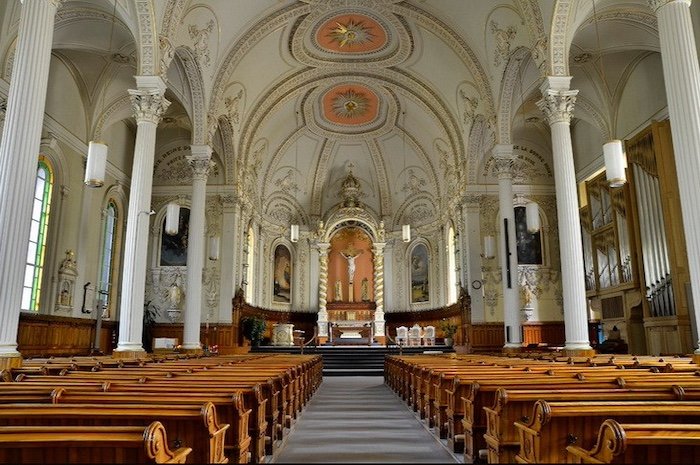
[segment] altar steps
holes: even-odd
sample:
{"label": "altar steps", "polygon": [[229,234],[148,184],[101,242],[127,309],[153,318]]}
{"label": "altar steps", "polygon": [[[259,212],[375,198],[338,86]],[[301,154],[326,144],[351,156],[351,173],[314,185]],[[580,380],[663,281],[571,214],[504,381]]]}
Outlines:
{"label": "altar steps", "polygon": [[[322,354],[324,365],[323,372],[324,376],[383,376],[384,371],[384,357],[389,354],[398,355],[399,351],[397,347],[376,346],[330,346],[308,347],[304,349],[304,354]],[[446,353],[455,351],[452,347],[439,345],[423,347],[403,347],[402,354],[418,354],[427,351],[437,351]],[[259,346],[252,348],[252,352],[261,353],[300,353],[300,347]]]}

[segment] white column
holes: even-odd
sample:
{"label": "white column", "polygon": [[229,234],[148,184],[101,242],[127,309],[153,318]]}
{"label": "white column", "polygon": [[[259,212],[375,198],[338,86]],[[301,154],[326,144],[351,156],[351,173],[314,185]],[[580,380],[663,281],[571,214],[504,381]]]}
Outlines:
{"label": "white column", "polygon": [[378,337],[385,337],[384,300],[384,251],[385,243],[376,243],[373,245],[374,263],[374,289],[376,306],[374,322],[375,328],[374,335]]}
{"label": "white column", "polygon": [[485,321],[485,312],[483,291],[482,270],[482,247],[480,213],[480,203],[484,197],[478,195],[466,195],[463,200],[462,213],[464,220],[464,230],[461,234],[466,237],[462,244],[463,267],[468,271],[464,273],[465,284],[468,288],[471,299],[472,323],[481,323]]}
{"label": "white column", "polygon": [[330,243],[318,243],[317,246],[319,253],[319,284],[318,291],[319,309],[317,323],[318,321],[318,336],[326,338],[328,337],[328,315],[326,306],[327,302],[328,268],[328,255],[330,247]]}
{"label": "white column", "polygon": [[499,246],[502,272],[505,343],[504,348],[518,348],[522,346],[521,325],[519,310],[519,295],[517,283],[517,244],[515,234],[512,175],[513,165],[513,144],[499,144],[494,147],[493,153],[499,184],[499,219],[501,235],[501,242]]}
{"label": "white column", "polygon": [[[688,257],[692,296],[694,307],[694,323],[696,328],[700,328],[700,215],[697,208],[700,203],[700,192],[697,187],[697,183],[700,178],[700,89],[700,69],[689,8],[691,0],[649,0],[649,4],[656,13],[659,32],[664,78],[670,117],[676,167]],[[694,353],[700,356],[700,340]]]}
{"label": "white column", "polygon": [[570,127],[577,90],[569,90],[570,77],[547,77],[541,88],[543,98],[536,103],[545,115],[551,127],[555,185],[560,245],[562,289],[564,310],[566,342],[565,349],[574,351],[591,350],[588,333],[588,316],[585,289],[583,258],[578,199]]}
{"label": "white column", "polygon": [[120,356],[119,352],[143,352],[142,341],[144,299],[148,244],[148,236],[157,123],[170,103],[164,98],[165,84],[161,78],[156,76],[136,76],[138,90],[129,90],[137,124],[126,231],[124,246],[124,260],[121,298],[120,303],[119,340],[115,355]]}
{"label": "white column", "polygon": [[268,288],[268,286],[264,279],[264,271],[266,263],[265,243],[265,239],[263,236],[263,227],[259,224],[256,226],[258,242],[257,246],[255,275],[257,280],[256,293],[256,301],[253,303],[260,308],[266,305],[264,298],[266,292]]}
{"label": "white column", "polygon": [[25,0],[22,7],[19,30],[0,150],[0,281],[2,288],[0,292],[0,358],[12,358],[19,357],[17,350],[17,336],[22,295],[34,192],[46,97],[55,14],[60,0]]}
{"label": "white column", "polygon": [[237,261],[237,254],[234,252],[242,248],[240,238],[236,236],[238,224],[238,212],[240,212],[240,206],[233,196],[227,195],[222,197],[222,231],[220,241],[220,255],[219,259],[220,263],[219,304],[219,311],[218,322],[225,323],[232,323],[232,300],[240,282],[235,281],[235,272]]}
{"label": "white column", "polygon": [[192,145],[188,160],[193,172],[192,199],[189,222],[187,261],[187,286],[185,306],[182,349],[196,351],[201,350],[200,334],[202,301],[202,278],[205,252],[206,190],[207,179],[211,164],[211,148],[207,145]]}

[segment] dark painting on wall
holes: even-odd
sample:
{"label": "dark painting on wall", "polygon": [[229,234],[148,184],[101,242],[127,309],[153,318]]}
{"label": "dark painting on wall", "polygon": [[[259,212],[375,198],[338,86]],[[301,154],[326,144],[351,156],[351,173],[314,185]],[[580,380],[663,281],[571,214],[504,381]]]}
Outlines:
{"label": "dark painting on wall", "polygon": [[163,221],[161,245],[160,266],[186,266],[187,262],[188,236],[190,209],[181,206],[180,211],[178,233],[174,235],[168,235],[165,231],[165,217]]}
{"label": "dark painting on wall", "polygon": [[275,249],[274,260],[273,293],[273,302],[290,303],[291,301],[291,255],[289,249],[283,245],[278,245]]}
{"label": "dark painting on wall", "polygon": [[414,303],[428,302],[430,300],[429,277],[429,260],[427,247],[423,244],[418,244],[411,252],[410,270],[411,282],[411,302]]}
{"label": "dark painting on wall", "polygon": [[542,256],[541,233],[540,231],[533,234],[527,231],[526,216],[526,207],[519,206],[514,208],[515,218],[515,232],[516,236],[518,264],[527,265],[543,265]]}

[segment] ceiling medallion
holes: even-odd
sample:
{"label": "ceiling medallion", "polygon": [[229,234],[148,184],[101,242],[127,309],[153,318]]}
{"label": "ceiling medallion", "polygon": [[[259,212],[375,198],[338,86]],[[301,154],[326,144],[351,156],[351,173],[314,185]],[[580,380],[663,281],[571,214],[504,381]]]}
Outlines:
{"label": "ceiling medallion", "polygon": [[337,42],[339,47],[342,48],[347,45],[349,47],[356,45],[364,45],[374,41],[375,35],[371,32],[371,28],[366,26],[364,21],[357,21],[353,18],[349,18],[347,24],[336,22],[337,27],[333,28],[327,36],[333,43]]}
{"label": "ceiling medallion", "polygon": [[351,54],[360,54],[376,52],[386,46],[388,39],[386,30],[374,19],[366,15],[354,13],[336,15],[321,23],[315,34],[315,43],[323,50],[334,53]]}
{"label": "ceiling medallion", "polygon": [[332,100],[332,107],[336,116],[343,118],[350,119],[360,117],[367,113],[369,106],[369,100],[365,94],[361,92],[357,92],[352,89],[347,89],[346,91],[337,93]]}

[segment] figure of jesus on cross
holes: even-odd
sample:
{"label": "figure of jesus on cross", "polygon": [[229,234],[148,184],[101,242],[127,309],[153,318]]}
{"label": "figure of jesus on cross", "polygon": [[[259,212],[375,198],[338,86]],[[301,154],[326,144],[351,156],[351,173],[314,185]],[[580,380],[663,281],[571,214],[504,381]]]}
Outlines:
{"label": "figure of jesus on cross", "polygon": [[364,251],[354,249],[351,245],[346,250],[339,252],[348,262],[348,273],[349,283],[353,284],[353,280],[355,271],[355,259]]}

